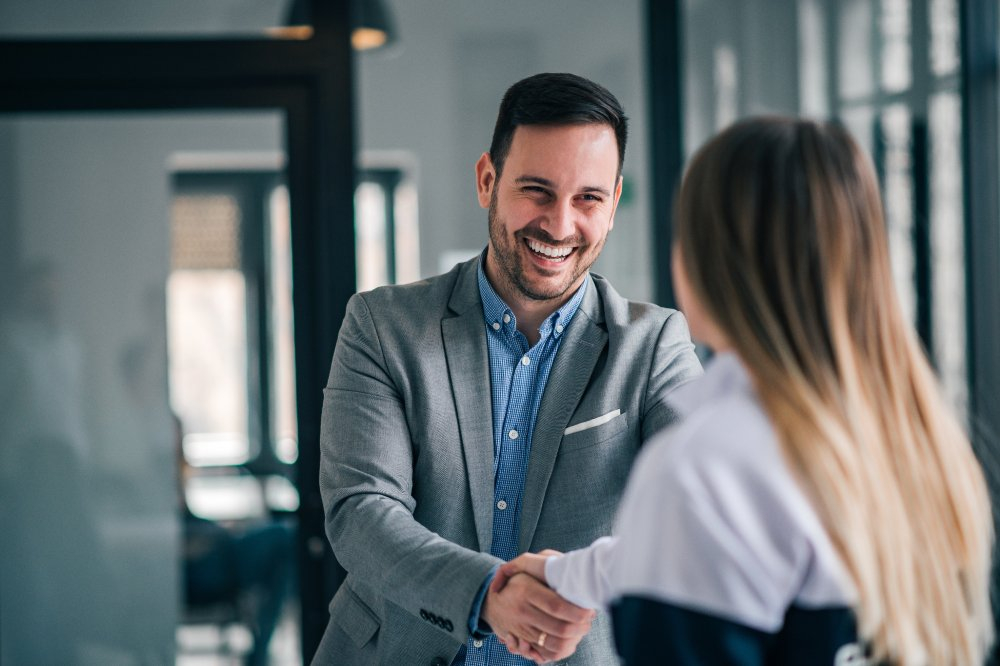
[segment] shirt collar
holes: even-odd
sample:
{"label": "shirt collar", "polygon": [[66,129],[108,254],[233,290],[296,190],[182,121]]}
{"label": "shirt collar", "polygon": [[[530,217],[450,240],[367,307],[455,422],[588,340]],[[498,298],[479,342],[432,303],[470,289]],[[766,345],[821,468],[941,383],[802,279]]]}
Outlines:
{"label": "shirt collar", "polygon": [[[479,289],[482,302],[484,315],[487,326],[494,331],[505,329],[512,331],[516,330],[516,319],[514,314],[497,293],[485,275],[484,266],[486,250],[480,256],[477,272]],[[557,339],[565,332],[582,301],[591,279],[588,273],[584,281],[574,294],[570,300],[544,320],[539,329],[540,337],[545,338],[550,334]]]}
{"label": "shirt collar", "polygon": [[715,354],[705,365],[705,371],[703,375],[678,387],[672,392],[667,400],[682,416],[688,416],[700,407],[718,396],[739,393],[756,394],[750,376],[736,352],[728,351]]}

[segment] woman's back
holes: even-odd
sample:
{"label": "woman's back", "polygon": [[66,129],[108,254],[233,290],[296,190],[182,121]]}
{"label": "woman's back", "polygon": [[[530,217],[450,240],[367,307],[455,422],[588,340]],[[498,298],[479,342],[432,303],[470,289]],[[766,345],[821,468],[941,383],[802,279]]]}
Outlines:
{"label": "woman's back", "polygon": [[983,475],[958,422],[942,395],[910,322],[901,308],[893,279],[877,177],[870,161],[842,126],[806,120],[758,117],[735,124],[700,149],[688,168],[678,199],[675,249],[682,268],[680,300],[701,317],[716,349],[729,349],[742,359],[776,434],[781,453],[820,518],[857,591],[855,610],[859,631],[877,659],[916,665],[976,664],[992,638],[988,585],[992,542],[990,506]]}
{"label": "woman's back", "polygon": [[546,571],[549,585],[572,601],[588,606],[612,605],[617,647],[628,664],[828,664],[844,665],[848,656],[860,654],[853,613],[854,589],[814,509],[787,468],[773,430],[745,370],[735,354],[722,354],[708,364],[705,375],[673,392],[670,401],[683,420],[648,443],[637,462],[619,513],[614,556],[607,560],[608,588],[585,589],[587,577],[572,579],[587,567],[577,560],[590,557],[582,550],[553,561]]}

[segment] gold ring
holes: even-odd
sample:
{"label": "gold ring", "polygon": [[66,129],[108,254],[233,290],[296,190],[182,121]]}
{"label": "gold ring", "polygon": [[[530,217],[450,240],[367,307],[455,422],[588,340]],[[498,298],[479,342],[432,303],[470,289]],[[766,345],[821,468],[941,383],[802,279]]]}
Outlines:
{"label": "gold ring", "polygon": [[536,643],[539,647],[544,647],[545,642],[547,637],[547,633],[543,631],[544,632],[541,632],[536,642]]}

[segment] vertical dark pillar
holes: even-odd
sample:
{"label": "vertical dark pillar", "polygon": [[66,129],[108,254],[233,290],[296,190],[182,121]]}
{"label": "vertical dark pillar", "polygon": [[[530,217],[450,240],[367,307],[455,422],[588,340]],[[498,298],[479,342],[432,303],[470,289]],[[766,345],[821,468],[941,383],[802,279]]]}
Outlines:
{"label": "vertical dark pillar", "polygon": [[397,281],[396,232],[395,207],[396,190],[401,180],[400,171],[393,169],[381,170],[382,185],[385,198],[384,208],[387,279],[389,284],[395,284]]}
{"label": "vertical dark pillar", "polygon": [[929,49],[921,46],[931,44],[930,15],[929,2],[925,0],[911,4],[911,44],[915,46],[911,60],[912,78],[908,102],[911,112],[911,147],[913,195],[913,225],[912,236],[914,256],[914,289],[916,297],[916,328],[929,357],[934,362],[933,331],[933,265],[931,253],[930,171],[931,167],[929,124],[930,100],[935,90],[934,76],[931,70]]}
{"label": "vertical dark pillar", "polygon": [[836,0],[825,0],[822,4],[824,17],[823,22],[826,38],[824,46],[826,69],[826,90],[828,105],[827,118],[839,118],[841,110],[840,95],[840,69],[839,65],[840,51],[839,45],[840,41],[840,7]]}
{"label": "vertical dark pillar", "polygon": [[17,271],[20,264],[20,236],[17,216],[16,167],[17,153],[15,149],[13,119],[6,115],[0,122],[0,177],[0,317],[12,305],[15,295]]}
{"label": "vertical dark pillar", "polygon": [[[914,256],[914,273],[916,300],[916,328],[930,359],[934,361],[933,334],[933,304],[930,211],[930,176],[928,124],[926,113],[919,117],[915,111],[911,127],[911,145],[914,219],[912,233]],[[927,107],[925,96],[923,106],[925,112]]]}
{"label": "vertical dark pillar", "polygon": [[683,29],[682,0],[647,0],[646,7],[648,38],[648,75],[650,99],[650,122],[652,214],[652,229],[654,280],[654,298],[659,305],[675,306],[670,268],[674,200],[682,173],[684,157],[683,138]]}
{"label": "vertical dark pillar", "polygon": [[[967,0],[960,3],[962,39],[962,82],[966,232],[965,236],[968,332],[968,359],[970,394],[970,419],[973,442],[982,460],[992,487],[995,527],[998,516],[1000,447],[1000,306],[1000,200],[997,195],[1000,184],[1000,144],[998,96],[998,18],[996,0]],[[993,599],[1000,599],[1000,577],[995,566],[993,580]],[[989,664],[1000,664],[995,647]]]}
{"label": "vertical dark pillar", "polygon": [[299,522],[300,528],[299,563],[302,618],[302,654],[308,664],[318,647],[328,620],[327,605],[345,576],[331,551],[325,533],[325,521],[319,489],[319,431],[322,406],[322,396],[337,335],[349,299],[355,290],[355,256],[353,196],[354,170],[352,67],[350,45],[350,3],[313,1],[311,15],[317,41],[324,45],[317,68],[318,74],[303,107],[288,113],[289,184],[292,206],[292,234],[299,447],[298,482],[300,497]]}
{"label": "vertical dark pillar", "polygon": [[968,302],[970,401],[974,437],[1000,452],[1000,316],[1000,200],[997,195],[1000,183],[1000,145],[998,95],[998,18],[996,0],[969,0],[961,3],[963,64],[962,73],[966,231],[966,271]]}

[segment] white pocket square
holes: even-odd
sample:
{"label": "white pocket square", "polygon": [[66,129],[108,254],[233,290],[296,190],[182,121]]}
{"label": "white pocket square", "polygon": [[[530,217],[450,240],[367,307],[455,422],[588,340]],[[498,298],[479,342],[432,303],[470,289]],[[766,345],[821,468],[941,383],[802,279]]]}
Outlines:
{"label": "white pocket square", "polygon": [[620,409],[616,409],[601,416],[567,427],[564,432],[564,435],[568,435],[599,426],[605,424],[621,414]]}

